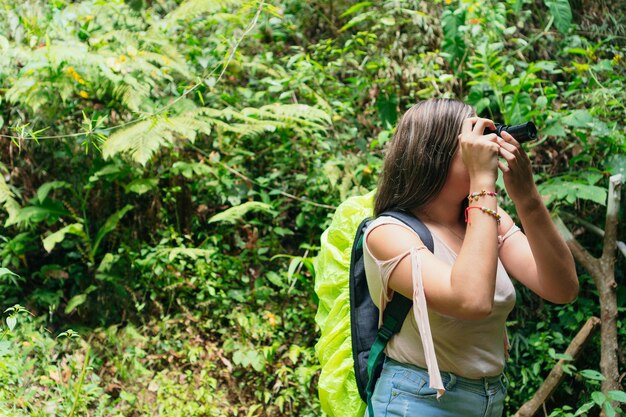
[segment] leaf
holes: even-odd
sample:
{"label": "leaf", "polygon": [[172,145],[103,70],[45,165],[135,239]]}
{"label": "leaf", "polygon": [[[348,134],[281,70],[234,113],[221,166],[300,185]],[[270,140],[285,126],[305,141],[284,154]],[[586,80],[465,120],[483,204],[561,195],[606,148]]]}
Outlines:
{"label": "leaf", "polygon": [[340,32],[343,32],[374,16],[374,12],[373,11],[370,11],[357,15],[350,20],[350,21],[340,28]]}
{"label": "leaf", "polygon": [[131,182],[125,186],[125,192],[127,193],[132,192],[140,195],[145,193],[157,187],[159,181],[158,178],[151,178],[149,179],[139,179]]}
{"label": "leaf", "polygon": [[83,225],[80,223],[75,223],[67,226],[51,234],[43,239],[43,244],[44,248],[47,252],[51,252],[56,244],[62,242],[65,238],[66,234],[72,234],[80,236],[84,235]]}
{"label": "leaf", "polygon": [[70,184],[64,181],[53,181],[42,184],[39,188],[37,192],[37,198],[40,203],[44,201],[51,190],[61,188],[66,188],[70,186]]}
{"label": "leaf", "polygon": [[603,403],[606,402],[606,397],[603,393],[598,391],[594,391],[591,395],[592,400],[599,406],[602,406]]}
{"label": "leaf", "polygon": [[548,7],[554,20],[554,23],[556,27],[561,33],[566,34],[570,27],[572,22],[572,12],[570,4],[568,0],[544,0],[545,5]]}
{"label": "leaf", "polygon": [[582,405],[576,412],[574,415],[574,416],[578,416],[584,414],[588,411],[595,406],[595,402],[591,401]]}
{"label": "leaf", "polygon": [[50,200],[46,200],[36,205],[27,206],[18,210],[17,214],[11,222],[7,221],[6,225],[21,224],[38,223],[47,220],[49,224],[56,222],[59,217],[71,215],[60,202]]}
{"label": "leaf", "polygon": [[103,226],[99,229],[93,244],[92,251],[91,250],[92,258],[96,254],[100,243],[105,236],[109,233],[114,230],[121,219],[127,212],[133,209],[133,205],[127,205],[116,212],[109,217]]}
{"label": "leaf", "polygon": [[352,6],[338,17],[343,18],[350,15],[355,13],[362,9],[371,5],[372,3],[367,1],[365,2],[361,2],[356,4]]}
{"label": "leaf", "polygon": [[[602,381],[606,379],[605,378],[600,372],[594,370],[588,369],[580,371],[580,375],[587,379],[598,381]],[[605,396],[601,393],[598,393],[603,396]]]}
{"label": "leaf", "polygon": [[5,227],[15,223],[18,214],[21,208],[19,204],[15,198],[15,194],[11,190],[6,182],[3,174],[4,166],[0,162],[0,205],[2,205],[9,216],[5,223]]}
{"label": "leaf", "polygon": [[617,154],[609,157],[608,161],[606,165],[606,169],[612,174],[610,175],[616,175],[621,174],[624,179],[626,179],[626,154]]}
{"label": "leaf", "polygon": [[87,298],[87,294],[78,294],[71,298],[66,307],[64,311],[66,313],[64,314],[69,314],[79,306],[85,302]]}
{"label": "leaf", "polygon": [[265,203],[254,201],[250,201],[228,209],[211,217],[208,222],[209,223],[218,222],[235,223],[240,220],[250,211],[260,211],[274,215],[271,205]]}
{"label": "leaf", "polygon": [[597,120],[586,110],[574,110],[568,115],[562,118],[561,119],[562,123],[572,127],[585,128],[591,127],[591,125]]}
{"label": "leaf", "polygon": [[380,93],[377,98],[376,102],[380,119],[383,125],[390,128],[396,124],[398,116],[397,111],[398,102],[398,98],[395,93],[388,96],[386,93]]}
{"label": "leaf", "polygon": [[606,417],[614,417],[616,416],[616,412],[610,402],[606,401],[603,406]]}
{"label": "leaf", "polygon": [[[465,56],[466,46],[461,30],[460,30],[464,23],[465,18],[465,14],[461,12],[455,12],[452,10],[447,8],[443,13],[441,21],[444,37],[442,47],[442,51],[447,54],[446,58],[451,65],[456,64]],[[460,66],[455,66],[455,68],[460,68]]]}
{"label": "leaf", "polygon": [[287,278],[291,283],[292,277],[293,277],[295,273],[297,268],[299,267],[302,262],[302,258],[300,257],[293,257],[289,265]]}
{"label": "leaf", "polygon": [[14,329],[17,322],[17,318],[14,316],[10,316],[6,318],[6,322],[9,330],[11,331]]}
{"label": "leaf", "polygon": [[607,394],[608,398],[613,401],[617,401],[622,403],[626,403],[626,392],[618,390],[611,390],[613,391],[608,391]]}
{"label": "leaf", "polygon": [[284,282],[283,281],[282,276],[273,271],[269,271],[266,275],[266,278],[274,285],[278,287],[282,287],[284,286]]}
{"label": "leaf", "polygon": [[7,275],[18,276],[20,275],[18,275],[6,268],[4,268],[0,267],[0,277]]}
{"label": "leaf", "polygon": [[561,178],[555,178],[537,186],[541,194],[548,197],[545,204],[550,204],[554,201],[560,201],[564,200],[569,203],[573,203],[578,199],[588,200],[604,206],[607,198],[607,189],[593,185],[586,184],[565,180]]}

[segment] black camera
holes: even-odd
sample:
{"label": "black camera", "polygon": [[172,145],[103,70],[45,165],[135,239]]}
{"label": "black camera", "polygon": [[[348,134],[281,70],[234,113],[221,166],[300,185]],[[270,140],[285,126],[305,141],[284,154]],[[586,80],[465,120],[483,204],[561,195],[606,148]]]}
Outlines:
{"label": "black camera", "polygon": [[523,143],[537,138],[537,128],[533,122],[528,122],[521,124],[508,126],[510,125],[495,124],[496,130],[487,128],[483,131],[485,135],[495,133],[499,136],[501,136],[501,132],[505,131],[515,138],[519,143]]}

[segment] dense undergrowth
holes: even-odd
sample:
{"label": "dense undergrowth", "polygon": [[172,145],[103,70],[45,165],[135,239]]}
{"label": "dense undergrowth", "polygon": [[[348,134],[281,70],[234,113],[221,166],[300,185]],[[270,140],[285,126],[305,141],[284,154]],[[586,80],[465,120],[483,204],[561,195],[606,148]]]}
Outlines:
{"label": "dense undergrowth", "polygon": [[[608,176],[626,171],[625,112],[626,9],[620,3],[517,0],[472,2],[467,0],[358,2],[350,1],[125,1],[0,0],[0,172],[0,307],[7,310],[0,335],[0,415],[15,416],[226,416],[320,415],[315,389],[318,367],[313,348],[316,338],[312,258],[335,207],[349,195],[363,194],[375,186],[383,149],[400,114],[418,99],[455,96],[475,106],[480,114],[508,124],[534,119],[542,139],[527,147],[535,168],[536,180],[552,211],[566,219],[586,247],[598,255],[600,240],[577,223],[603,224]],[[511,382],[506,412],[511,414],[532,395],[581,325],[592,315],[600,316],[593,280],[581,269],[581,295],[569,306],[549,306],[521,287],[509,327],[513,348],[507,371]],[[599,413],[598,342],[595,338],[546,407],[553,417]],[[624,262],[621,257],[617,266],[619,309],[625,314]],[[501,203],[511,211],[515,210],[503,194]],[[623,324],[618,330],[622,341],[626,338]]]}

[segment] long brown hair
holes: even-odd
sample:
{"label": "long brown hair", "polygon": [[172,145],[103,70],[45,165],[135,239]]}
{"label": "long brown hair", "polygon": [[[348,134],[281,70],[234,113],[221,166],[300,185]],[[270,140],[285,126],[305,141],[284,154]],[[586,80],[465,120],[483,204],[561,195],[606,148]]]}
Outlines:
{"label": "long brown hair", "polygon": [[441,190],[446,180],[449,167],[458,146],[458,135],[460,134],[463,120],[475,114],[472,107],[458,100],[442,99],[433,99],[415,104],[402,117],[386,152],[383,169],[375,198],[374,213],[378,215],[389,209],[411,210],[420,208],[432,200]]}

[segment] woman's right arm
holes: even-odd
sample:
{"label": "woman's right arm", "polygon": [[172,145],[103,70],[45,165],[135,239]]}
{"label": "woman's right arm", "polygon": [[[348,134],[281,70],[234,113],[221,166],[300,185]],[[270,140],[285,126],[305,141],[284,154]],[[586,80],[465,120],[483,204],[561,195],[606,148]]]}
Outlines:
{"label": "woman's right arm", "polygon": [[[463,319],[481,319],[490,314],[493,307],[497,261],[497,224],[494,218],[478,209],[470,209],[468,214],[469,220],[462,246],[455,262],[452,267],[426,251],[422,251],[422,273],[425,294],[429,307],[443,314]],[[483,136],[482,131],[490,122],[485,119],[471,118],[464,123],[460,138],[461,152],[470,176],[470,192],[484,190],[491,191],[495,189],[498,149],[494,135]],[[373,256],[380,261],[387,260],[408,252],[411,248],[422,246],[419,237],[402,226],[391,224],[386,224],[375,228],[368,234],[367,245]],[[413,296],[411,257],[405,256],[391,273],[389,280],[389,287],[409,298]],[[496,198],[487,196],[472,204],[496,210]]]}

